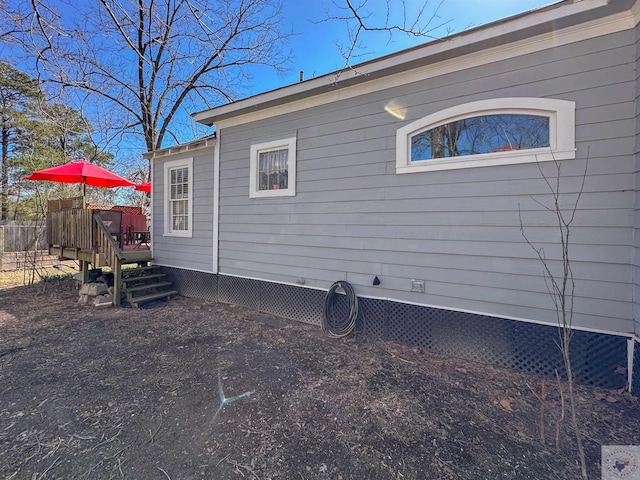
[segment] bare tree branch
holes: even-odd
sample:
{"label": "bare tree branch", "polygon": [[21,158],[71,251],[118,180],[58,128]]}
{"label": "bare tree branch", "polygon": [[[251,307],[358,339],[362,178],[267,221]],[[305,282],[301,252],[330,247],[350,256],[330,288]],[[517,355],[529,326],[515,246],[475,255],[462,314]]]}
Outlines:
{"label": "bare tree branch", "polygon": [[555,171],[552,176],[544,172],[541,163],[536,162],[541,176],[547,187],[552,200],[549,205],[534,199],[535,202],[553,215],[559,237],[559,245],[561,264],[561,272],[554,271],[542,247],[536,247],[527,235],[524,225],[520,205],[518,207],[521,234],[526,242],[535,252],[543,267],[545,282],[555,309],[557,319],[559,338],[559,344],[562,354],[567,377],[567,382],[569,393],[569,401],[572,421],[580,464],[582,479],[587,480],[586,461],[581,432],[576,413],[576,396],[574,390],[574,378],[570,345],[573,334],[573,320],[575,293],[575,281],[570,253],[571,237],[571,230],[585,186],[588,168],[589,154],[588,150],[580,185],[573,201],[564,206],[560,200],[572,194],[562,191],[563,184],[562,163],[554,159],[553,164]]}
{"label": "bare tree branch", "polygon": [[85,115],[93,119],[97,114],[113,116],[118,122],[111,122],[109,130],[101,134],[104,141],[131,133],[131,129],[143,137],[146,148],[150,150],[161,148],[166,135],[175,140],[181,137],[178,122],[189,120],[187,108],[194,102],[207,107],[220,101],[227,101],[239,94],[246,76],[244,68],[250,65],[261,65],[280,70],[288,66],[288,54],[282,48],[289,35],[281,29],[281,0],[225,0],[218,2],[203,0],[90,0],[80,3],[69,0],[30,0],[29,4],[17,7],[9,26],[3,33],[36,61],[35,68],[41,82],[50,89],[58,88],[58,94],[76,107],[83,103],[87,110]]}
{"label": "bare tree branch", "polygon": [[364,33],[387,33],[390,41],[394,34],[400,34],[416,38],[434,39],[438,38],[434,33],[451,22],[451,20],[442,20],[438,14],[445,0],[438,0],[432,8],[433,1],[425,0],[416,8],[410,8],[413,2],[386,0],[385,15],[377,15],[366,9],[370,0],[336,0],[333,5],[344,13],[336,15],[327,12],[325,18],[319,22],[338,21],[347,25],[349,41],[346,45],[340,43],[338,47],[345,61],[345,68],[350,68],[353,59],[361,55],[356,52],[365,50],[361,42]]}

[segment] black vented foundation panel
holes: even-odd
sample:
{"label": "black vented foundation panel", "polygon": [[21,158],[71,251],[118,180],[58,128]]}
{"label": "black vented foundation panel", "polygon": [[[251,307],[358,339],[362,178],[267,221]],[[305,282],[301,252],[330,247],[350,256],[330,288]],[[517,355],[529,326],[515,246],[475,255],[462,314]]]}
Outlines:
{"label": "black vented foundation panel", "polygon": [[[554,377],[557,370],[561,376],[566,377],[565,365],[560,344],[560,330],[556,327],[486,316],[393,302],[389,302],[387,325],[380,314],[365,318],[365,331],[384,335],[391,340],[410,345],[415,345],[430,351],[518,370],[547,377]],[[581,331],[573,331],[570,340],[570,353],[574,377],[577,381],[607,388],[622,388],[626,382],[626,376],[616,372],[617,368],[626,366],[626,337]]]}
{"label": "black vented foundation panel", "polygon": [[[555,377],[556,370],[562,377],[566,375],[560,343],[560,330],[556,327],[377,299],[358,298],[359,312],[356,324],[356,333],[373,339],[390,340],[430,351],[530,373],[545,377]],[[237,277],[207,274],[176,269],[166,269],[182,295],[241,305],[256,310],[315,325],[321,325],[326,291]],[[580,331],[574,331],[571,338],[571,357],[574,376],[577,381],[606,388],[623,388],[628,378],[618,367],[627,367],[627,338],[619,336]],[[636,395],[640,394],[640,343],[636,342],[634,357],[634,376],[632,387]],[[348,304],[339,295],[334,304],[336,316],[347,312]]]}
{"label": "black vented foundation panel", "polygon": [[571,353],[572,365],[576,379],[580,382],[608,388],[623,388],[627,383],[626,369],[627,365],[627,338],[619,336],[579,331],[575,331],[571,340]]}
{"label": "black vented foundation panel", "polygon": [[635,340],[633,361],[633,377],[632,381],[631,390],[632,394],[636,396],[640,396],[640,341]]}
{"label": "black vented foundation panel", "polygon": [[377,339],[387,339],[389,336],[388,319],[389,313],[389,306],[390,302],[384,300],[363,298],[359,298],[359,313],[356,326],[358,331],[363,333],[367,336]]}
{"label": "black vented foundation panel", "polygon": [[257,280],[220,275],[218,278],[218,298],[220,302],[232,304],[242,305],[255,310],[260,310],[260,296],[261,282]]}
{"label": "black vented foundation panel", "polygon": [[162,267],[162,272],[166,274],[168,281],[172,282],[182,296],[193,298],[199,298],[210,301],[218,301],[218,286],[217,275],[208,273],[169,267]]}
{"label": "black vented foundation panel", "polygon": [[275,315],[311,324],[321,325],[323,313],[323,304],[326,293],[320,290],[305,288],[289,285],[266,282],[261,282],[260,297],[260,310]]}

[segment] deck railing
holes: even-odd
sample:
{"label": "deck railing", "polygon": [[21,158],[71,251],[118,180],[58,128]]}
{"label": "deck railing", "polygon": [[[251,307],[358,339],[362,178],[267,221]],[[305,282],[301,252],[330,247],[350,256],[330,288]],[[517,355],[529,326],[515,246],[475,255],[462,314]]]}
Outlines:
{"label": "deck railing", "polygon": [[72,248],[83,249],[91,249],[94,245],[94,230],[93,211],[81,209],[63,209],[65,210],[49,211],[47,222],[48,229],[47,233],[49,245],[53,245]]}
{"label": "deck railing", "polygon": [[99,215],[95,215],[95,221],[97,226],[96,243],[99,252],[105,255],[105,259],[107,264],[111,269],[114,275],[114,283],[113,300],[115,305],[120,305],[121,291],[122,289],[121,272],[123,260],[123,255],[117,243]]}
{"label": "deck railing", "polygon": [[123,256],[118,244],[109,231],[108,227],[104,223],[99,215],[95,215],[95,219],[97,226],[96,244],[98,251],[104,254],[108,265],[113,266],[118,260],[122,260]]}

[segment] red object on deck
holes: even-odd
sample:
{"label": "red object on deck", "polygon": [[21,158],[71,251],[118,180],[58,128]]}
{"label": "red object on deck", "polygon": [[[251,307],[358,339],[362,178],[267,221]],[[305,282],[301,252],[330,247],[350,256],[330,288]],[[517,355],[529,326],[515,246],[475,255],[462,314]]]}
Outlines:
{"label": "red object on deck", "polygon": [[86,160],[79,160],[55,167],[45,169],[34,172],[24,177],[24,179],[31,180],[43,180],[64,183],[78,183],[98,187],[108,188],[124,186],[135,186],[136,184],[122,177]]}

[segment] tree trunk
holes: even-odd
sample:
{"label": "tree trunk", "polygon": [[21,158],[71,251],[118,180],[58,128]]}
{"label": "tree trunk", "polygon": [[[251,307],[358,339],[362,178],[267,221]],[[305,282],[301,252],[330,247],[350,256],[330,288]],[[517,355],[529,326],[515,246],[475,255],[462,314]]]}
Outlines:
{"label": "tree trunk", "polygon": [[4,221],[8,219],[8,203],[9,197],[8,193],[9,179],[9,158],[8,154],[9,142],[9,131],[3,118],[2,125],[1,131],[1,153],[0,184],[0,220]]}
{"label": "tree trunk", "polygon": [[445,158],[445,126],[439,126],[432,129],[430,134],[431,150],[431,158]]}

